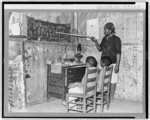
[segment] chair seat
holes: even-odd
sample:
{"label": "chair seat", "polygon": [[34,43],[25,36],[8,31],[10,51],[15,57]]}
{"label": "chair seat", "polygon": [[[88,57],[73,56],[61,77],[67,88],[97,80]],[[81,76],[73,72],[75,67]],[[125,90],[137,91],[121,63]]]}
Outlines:
{"label": "chair seat", "polygon": [[[74,97],[78,97],[83,98],[84,96],[84,94],[82,93],[67,93],[67,96]],[[86,99],[87,98],[94,96],[94,94],[92,93],[90,93],[86,95]]]}

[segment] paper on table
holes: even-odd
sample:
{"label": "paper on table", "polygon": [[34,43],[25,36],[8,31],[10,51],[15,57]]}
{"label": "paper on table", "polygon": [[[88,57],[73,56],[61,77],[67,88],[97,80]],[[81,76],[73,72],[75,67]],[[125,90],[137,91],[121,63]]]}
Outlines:
{"label": "paper on table", "polygon": [[51,67],[51,73],[61,73],[61,63],[56,63],[58,64],[52,64]]}

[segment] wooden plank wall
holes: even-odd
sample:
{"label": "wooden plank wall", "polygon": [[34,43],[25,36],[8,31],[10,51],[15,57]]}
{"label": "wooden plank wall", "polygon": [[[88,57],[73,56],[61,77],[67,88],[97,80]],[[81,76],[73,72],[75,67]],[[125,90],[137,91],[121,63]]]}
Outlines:
{"label": "wooden plank wall", "polygon": [[[46,101],[47,97],[47,62],[49,61],[53,62],[58,63],[62,62],[63,59],[72,55],[74,55],[74,49],[77,47],[70,44],[61,44],[57,43],[41,42],[29,41],[25,41],[25,52],[26,50],[29,55],[27,55],[32,57],[29,60],[30,65],[30,69],[26,70],[29,72],[27,72],[31,77],[26,79],[26,85],[27,103],[28,105],[34,104],[38,102]],[[29,70],[31,71],[28,71]]]}
{"label": "wooden plank wall", "polygon": [[[76,46],[75,44],[74,46],[71,44],[75,42],[75,39],[73,38],[71,43],[50,42],[40,43],[42,42],[30,41],[25,41],[25,49],[26,53],[25,54],[28,59],[26,59],[25,64],[29,64],[27,65],[29,66],[26,65],[26,74],[28,75],[26,79],[26,84],[25,82],[26,89],[25,93],[26,95],[26,99],[27,105],[35,104],[41,102],[46,101],[47,93],[47,64],[46,66],[47,61],[56,62],[60,62],[66,57],[70,57],[74,55],[75,54]],[[21,35],[27,35],[27,21],[26,16],[32,17],[36,19],[39,19],[45,21],[56,23],[66,24],[67,23],[71,24],[71,30],[73,30],[73,21],[72,16],[73,18],[73,13],[69,13],[51,12],[53,13],[47,12],[13,12],[11,18],[12,19],[11,23],[19,23],[22,25],[21,30]],[[12,55],[12,53],[9,54]]]}

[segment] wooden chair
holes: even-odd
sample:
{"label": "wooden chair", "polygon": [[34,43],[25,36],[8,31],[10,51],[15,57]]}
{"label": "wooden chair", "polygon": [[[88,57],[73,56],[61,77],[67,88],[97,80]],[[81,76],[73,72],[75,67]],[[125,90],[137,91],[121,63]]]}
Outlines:
{"label": "wooden chair", "polygon": [[96,101],[96,105],[101,105],[100,107],[100,109],[102,113],[104,109],[104,105],[107,104],[107,111],[109,109],[110,101],[110,94],[111,80],[113,68],[112,64],[110,67],[104,67],[102,70],[102,78],[101,87],[100,91],[97,92],[96,99],[97,103]]}
{"label": "wooden chair", "polygon": [[[95,67],[91,67],[93,68],[86,68],[84,79],[85,79],[84,82],[83,93],[67,93],[66,96],[66,106],[67,112],[72,111],[82,112],[85,113],[89,112],[93,110],[93,112],[96,112],[96,96],[97,80],[97,68]],[[70,97],[74,97],[76,99],[72,100],[69,100]],[[71,105],[73,106],[70,106]]]}

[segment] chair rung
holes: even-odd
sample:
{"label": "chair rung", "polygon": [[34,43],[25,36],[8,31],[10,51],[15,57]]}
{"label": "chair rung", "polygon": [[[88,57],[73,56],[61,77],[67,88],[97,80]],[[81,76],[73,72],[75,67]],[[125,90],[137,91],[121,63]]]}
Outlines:
{"label": "chair rung", "polygon": [[77,105],[74,105],[69,108],[67,109],[73,108]]}
{"label": "chair rung", "polygon": [[90,94],[92,95],[87,95],[86,98],[89,98],[94,96],[94,94]]}
{"label": "chair rung", "polygon": [[88,97],[90,98],[87,99],[93,101],[93,98]]}
{"label": "chair rung", "polygon": [[[83,112],[83,108],[82,110],[78,109],[68,108],[70,110],[81,112]],[[88,112],[94,109],[92,108],[91,108],[88,110],[85,111]]]}
{"label": "chair rung", "polygon": [[88,110],[85,111],[88,112],[94,109],[92,108],[91,108]]}
{"label": "chair rung", "polygon": [[89,104],[94,103],[94,101],[91,101],[85,105],[91,105]]}
{"label": "chair rung", "polygon": [[[109,91],[107,90],[103,92],[103,93],[107,93]],[[97,94],[101,94],[102,92],[97,92]]]}
{"label": "chair rung", "polygon": [[[101,105],[103,103],[99,102],[101,103],[96,103],[97,105]],[[104,101],[103,104],[107,104],[107,101]]]}
{"label": "chair rung", "polygon": [[84,111],[79,109],[67,108],[70,110],[81,112],[82,112]]}
{"label": "chair rung", "polygon": [[75,104],[83,105],[83,103],[81,102],[70,102],[72,101],[68,102],[68,103]]}
{"label": "chair rung", "polygon": [[[97,96],[99,97],[96,97],[96,99],[101,99],[101,96]],[[108,96],[104,96],[103,99],[107,99]]]}
{"label": "chair rung", "polygon": [[81,98],[85,95],[81,94],[71,93],[66,93],[68,94],[65,96],[71,97],[79,97]]}
{"label": "chair rung", "polygon": [[67,103],[77,100],[75,99],[68,101]]}
{"label": "chair rung", "polygon": [[88,105],[91,107],[93,107],[93,105]]}
{"label": "chair rung", "polygon": [[[109,96],[107,94],[103,94],[103,98],[104,97]],[[101,97],[102,95],[100,94],[95,97]]]}
{"label": "chair rung", "polygon": [[[83,103],[79,102],[68,102],[68,103],[80,105],[83,105]],[[95,101],[92,101],[88,103],[85,105],[89,105]]]}

